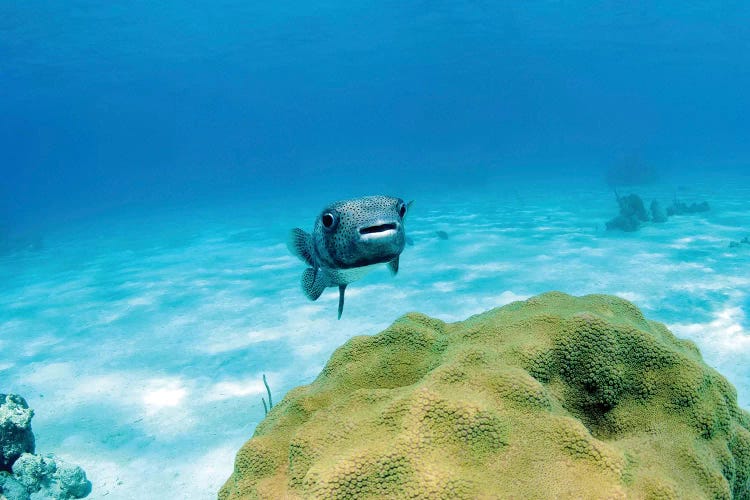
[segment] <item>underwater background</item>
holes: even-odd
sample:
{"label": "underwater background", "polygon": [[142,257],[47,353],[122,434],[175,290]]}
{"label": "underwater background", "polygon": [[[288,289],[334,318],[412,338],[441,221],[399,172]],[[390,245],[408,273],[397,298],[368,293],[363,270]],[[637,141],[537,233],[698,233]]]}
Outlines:
{"label": "underwater background", "polygon": [[[648,316],[698,345],[706,361],[735,384],[741,407],[750,408],[750,62],[750,6],[744,2],[490,2],[486,1],[380,2],[107,2],[0,2],[0,392],[22,394],[33,409],[37,448],[81,465],[94,485],[90,498],[213,498],[232,470],[233,457],[263,417],[264,372],[277,402],[291,387],[312,382],[334,349],[353,336],[377,333],[407,311],[418,311],[450,322],[552,289],[572,294],[609,293],[633,301]],[[343,319],[336,321],[337,292],[329,288],[317,302],[308,302],[299,287],[303,266],[285,247],[292,226],[309,230],[322,207],[334,200],[380,192],[415,201],[405,227],[415,243],[402,253],[399,276],[392,278],[384,267],[349,287]],[[707,202],[711,210],[670,215],[664,223],[641,219],[629,232],[612,223],[630,193],[666,208]]]}

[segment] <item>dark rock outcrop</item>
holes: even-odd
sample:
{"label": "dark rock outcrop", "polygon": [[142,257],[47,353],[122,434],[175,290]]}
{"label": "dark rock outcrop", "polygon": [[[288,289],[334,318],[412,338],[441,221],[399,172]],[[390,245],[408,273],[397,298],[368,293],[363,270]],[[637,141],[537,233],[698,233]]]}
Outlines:
{"label": "dark rock outcrop", "polygon": [[632,232],[638,230],[643,222],[647,222],[650,218],[641,198],[635,194],[631,194],[627,196],[621,196],[617,195],[617,200],[620,210],[619,215],[607,222],[605,227],[609,230],[618,229],[628,232]]}
{"label": "dark rock outcrop", "polygon": [[35,449],[35,439],[30,425],[34,414],[23,397],[13,394],[0,394],[0,470],[10,472],[13,463],[24,453],[33,453]]}
{"label": "dark rock outcrop", "polygon": [[706,212],[710,210],[710,207],[707,201],[689,204],[676,200],[674,200],[672,204],[667,209],[667,215],[671,216],[676,215],[689,215]]}
{"label": "dark rock outcrop", "polygon": [[650,208],[651,216],[651,220],[656,223],[663,223],[667,221],[667,213],[661,205],[656,199],[651,202]]}
{"label": "dark rock outcrop", "polygon": [[31,420],[34,414],[23,397],[13,394],[0,394],[0,458],[2,465],[0,472],[0,494],[9,500],[19,500],[40,499],[63,500],[86,497],[91,491],[91,484],[84,471],[80,467],[66,462],[50,454],[43,456],[34,454],[35,442],[31,426]]}

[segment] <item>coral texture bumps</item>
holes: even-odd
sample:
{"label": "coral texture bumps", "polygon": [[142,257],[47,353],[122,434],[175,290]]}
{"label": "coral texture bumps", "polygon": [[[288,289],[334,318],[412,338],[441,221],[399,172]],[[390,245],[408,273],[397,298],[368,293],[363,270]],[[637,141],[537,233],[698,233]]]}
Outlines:
{"label": "coral texture bumps", "polygon": [[602,295],[578,297],[552,292],[483,313],[452,325],[420,314],[407,314],[378,335],[354,337],[336,351],[314,383],[292,390],[276,405],[238,453],[233,473],[219,493],[220,500],[252,498],[721,498],[750,499],[750,414],[737,406],[735,389],[719,374],[704,363],[694,343],[676,338],[663,324],[647,320],[633,304],[615,297]]}

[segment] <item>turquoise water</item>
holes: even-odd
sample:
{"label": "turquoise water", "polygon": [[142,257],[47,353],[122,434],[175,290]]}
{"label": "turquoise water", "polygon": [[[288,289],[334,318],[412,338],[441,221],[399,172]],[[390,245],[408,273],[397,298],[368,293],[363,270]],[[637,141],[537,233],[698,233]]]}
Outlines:
{"label": "turquoise water", "polygon": [[[234,455],[263,417],[264,372],[277,401],[292,387],[312,381],[334,349],[356,334],[375,334],[409,310],[452,321],[549,290],[620,295],[699,346],[706,361],[736,385],[741,406],[750,407],[750,245],[729,246],[750,235],[750,6],[742,2],[713,4],[544,1],[329,2],[112,2],[38,0],[0,3],[0,393],[21,393],[36,412],[33,424],[39,453],[52,452],[83,467],[94,485],[90,498],[212,498],[231,472]],[[321,208],[331,200],[381,193],[416,201],[406,223],[415,244],[405,249],[396,279],[384,267],[349,287],[343,318],[336,321],[337,292],[329,288],[317,302],[308,302],[298,286],[304,265],[286,251],[285,241],[290,227],[310,229]],[[661,201],[710,202],[710,212],[647,224],[634,234],[604,230],[618,209],[606,172],[619,168],[618,192]]]}
{"label": "turquoise water", "polygon": [[[392,278],[384,267],[349,287],[344,316],[336,321],[337,291],[329,288],[317,302],[307,302],[298,285],[303,264],[287,252],[284,242],[285,228],[313,223],[308,208],[288,204],[264,209],[248,204],[206,206],[159,212],[115,214],[49,234],[44,250],[17,253],[0,260],[3,283],[0,370],[5,388],[25,395],[36,412],[34,423],[38,450],[51,450],[83,466],[94,484],[93,498],[153,498],[154,491],[167,498],[211,498],[231,472],[234,455],[263,416],[261,375],[265,373],[277,401],[292,387],[312,381],[335,348],[354,335],[377,333],[406,311],[420,311],[450,322],[552,289],[574,294],[613,293],[633,301],[652,319],[665,322],[677,335],[695,340],[707,361],[736,385],[741,405],[750,407],[750,333],[747,327],[750,274],[750,246],[729,249],[729,242],[748,235],[750,186],[694,185],[690,190],[696,200],[710,199],[714,209],[704,216],[673,217],[663,225],[647,225],[636,235],[603,231],[603,224],[615,211],[614,195],[593,185],[551,195],[548,187],[519,188],[511,195],[492,189],[418,197],[408,217],[407,230],[416,243],[403,251],[399,276]],[[668,201],[672,194],[668,186],[651,186],[641,192]],[[175,491],[162,493],[165,482]]]}

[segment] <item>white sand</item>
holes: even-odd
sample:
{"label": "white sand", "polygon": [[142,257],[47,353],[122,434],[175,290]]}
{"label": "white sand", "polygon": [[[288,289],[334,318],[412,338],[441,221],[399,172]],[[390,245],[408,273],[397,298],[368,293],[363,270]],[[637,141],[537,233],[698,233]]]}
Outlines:
{"label": "white sand", "polygon": [[[612,195],[602,188],[561,193],[539,190],[466,196],[423,196],[409,215],[407,229],[417,243],[403,252],[399,277],[393,279],[384,268],[349,287],[342,321],[336,321],[337,290],[329,289],[315,304],[307,301],[297,286],[304,265],[288,254],[284,242],[288,227],[310,227],[315,214],[304,207],[217,207],[109,217],[49,234],[44,251],[0,257],[0,392],[21,393],[36,411],[33,423],[39,453],[53,452],[84,467],[93,485],[92,498],[210,499],[231,472],[234,455],[263,416],[261,373],[266,373],[277,401],[289,388],[312,381],[334,349],[353,335],[377,333],[403,313],[415,310],[451,321],[552,289],[574,294],[613,293],[635,302],[649,318],[666,322],[676,334],[696,341],[708,364],[715,367],[736,385],[742,406],[750,403],[750,245],[730,250],[728,242],[750,235],[750,190],[696,187],[682,195],[688,201],[708,200],[714,209],[706,215],[677,217],[631,234],[605,232],[602,225],[617,211]],[[672,200],[670,189],[637,189],[647,203],[655,195],[665,204]],[[449,233],[447,241],[436,237],[439,229]]]}

